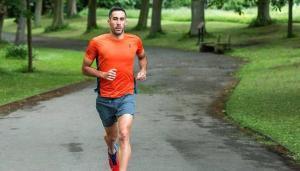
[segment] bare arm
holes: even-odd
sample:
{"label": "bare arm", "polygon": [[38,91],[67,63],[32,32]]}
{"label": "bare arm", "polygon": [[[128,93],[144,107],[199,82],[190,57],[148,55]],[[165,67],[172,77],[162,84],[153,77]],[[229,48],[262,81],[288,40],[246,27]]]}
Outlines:
{"label": "bare arm", "polygon": [[93,62],[92,60],[85,58],[83,59],[82,68],[82,73],[85,75],[94,77],[103,78],[111,81],[115,79],[116,75],[116,69],[112,69],[107,72],[103,72],[96,69],[92,67],[91,66]]}
{"label": "bare arm", "polygon": [[146,80],[147,70],[147,65],[148,63],[146,55],[144,51],[142,53],[138,55],[139,63],[140,70],[138,74],[137,75],[137,80],[142,80],[142,81]]}

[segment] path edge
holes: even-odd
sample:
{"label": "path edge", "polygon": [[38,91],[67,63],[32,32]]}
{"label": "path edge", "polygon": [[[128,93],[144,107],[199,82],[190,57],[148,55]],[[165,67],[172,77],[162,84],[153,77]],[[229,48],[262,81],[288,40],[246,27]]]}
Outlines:
{"label": "path edge", "polygon": [[38,104],[38,102],[52,99],[53,98],[62,96],[68,94],[72,93],[85,88],[89,86],[93,83],[94,83],[94,80],[85,80],[83,81],[71,84],[61,87],[48,91],[35,95],[19,100],[8,103],[0,106],[0,117],[6,116],[13,112],[26,106],[33,106]]}

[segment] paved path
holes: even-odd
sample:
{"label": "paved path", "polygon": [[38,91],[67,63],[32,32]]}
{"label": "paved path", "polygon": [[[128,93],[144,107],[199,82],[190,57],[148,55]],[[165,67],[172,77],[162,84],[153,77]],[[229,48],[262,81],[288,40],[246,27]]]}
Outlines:
{"label": "paved path", "polygon": [[[148,48],[146,50],[148,54],[150,64],[149,77],[147,81],[139,84],[148,90],[148,94],[138,94],[137,99],[137,112],[134,123],[132,136],[133,154],[129,167],[129,171],[272,171],[276,170],[285,171],[292,170],[285,163],[281,157],[267,150],[250,138],[246,136],[231,125],[215,118],[208,114],[209,105],[216,99],[219,91],[234,78],[230,74],[238,68],[238,61],[224,56],[159,48]],[[74,93],[44,101],[34,106],[28,106],[0,119],[0,171],[38,171],[42,170],[49,171],[104,171],[108,170],[106,158],[106,148],[102,139],[104,133],[95,109],[95,94],[92,90],[95,85],[91,86]],[[47,42],[53,46],[60,44],[53,39]],[[70,47],[74,49],[84,49],[81,45]]]}

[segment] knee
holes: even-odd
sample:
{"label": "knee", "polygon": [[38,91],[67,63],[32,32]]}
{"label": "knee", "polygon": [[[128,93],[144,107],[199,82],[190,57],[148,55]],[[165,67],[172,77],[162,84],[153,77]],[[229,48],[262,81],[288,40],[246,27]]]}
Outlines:
{"label": "knee", "polygon": [[119,133],[119,141],[124,142],[129,141],[129,135],[130,137],[129,132],[128,130],[121,130]]}

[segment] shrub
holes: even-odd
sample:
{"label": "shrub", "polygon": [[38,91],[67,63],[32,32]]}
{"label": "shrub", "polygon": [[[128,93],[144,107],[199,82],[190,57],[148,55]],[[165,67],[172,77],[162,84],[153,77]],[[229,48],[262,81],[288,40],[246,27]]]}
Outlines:
{"label": "shrub", "polygon": [[[5,57],[7,58],[22,59],[26,59],[28,56],[28,49],[26,45],[12,45],[8,46],[5,50]],[[34,51],[33,49],[33,57],[34,59],[36,55],[37,57],[37,55]]]}
{"label": "shrub", "polygon": [[5,57],[9,58],[24,59],[28,56],[27,47],[28,46],[22,45],[11,45],[7,47],[5,53]]}

